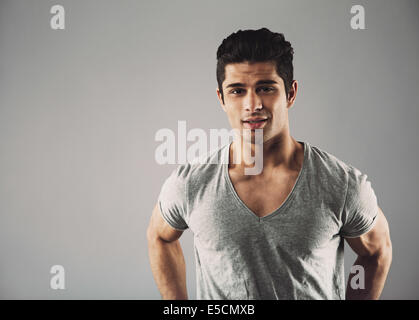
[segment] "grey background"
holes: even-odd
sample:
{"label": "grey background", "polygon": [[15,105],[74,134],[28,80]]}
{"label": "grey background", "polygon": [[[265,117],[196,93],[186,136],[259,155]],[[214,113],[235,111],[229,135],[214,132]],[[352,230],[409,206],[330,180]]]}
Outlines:
{"label": "grey background", "polygon": [[[296,103],[290,113],[290,128],[293,136],[324,149],[369,175],[381,207],[389,220],[394,251],[393,262],[382,299],[419,299],[418,242],[418,132],[418,59],[419,1],[242,1],[0,1],[0,299],[160,299],[149,267],[145,231],[163,181],[176,165],[157,165],[153,153],[160,143],[153,138],[159,128],[177,129],[177,120],[187,120],[187,129],[231,128],[216,98],[215,52],[224,37],[239,29],[266,27],[284,33],[295,49],[295,76],[300,85]],[[195,279],[191,231],[187,231],[181,239],[187,263],[189,298],[195,298]],[[50,269],[53,264],[63,265],[66,272],[66,290],[50,290]],[[50,7],[61,3],[66,9],[66,30],[50,29]],[[365,6],[366,30],[350,29],[351,6],[356,4]],[[347,246],[345,267],[347,274],[356,257]]]}

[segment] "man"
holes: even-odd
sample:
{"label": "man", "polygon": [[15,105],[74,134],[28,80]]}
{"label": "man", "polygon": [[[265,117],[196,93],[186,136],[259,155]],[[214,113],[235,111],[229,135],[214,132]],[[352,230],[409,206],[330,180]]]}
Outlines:
{"label": "man", "polygon": [[[185,262],[178,239],[188,227],[194,233],[194,242],[198,299],[378,299],[382,291],[392,259],[392,249],[387,221],[377,202],[376,196],[366,175],[328,153],[306,142],[297,141],[290,135],[288,113],[296,98],[298,83],[293,78],[293,49],[281,34],[264,29],[239,31],[224,39],[217,52],[217,95],[233,129],[242,133],[239,138],[210,155],[206,164],[187,164],[178,166],[165,182],[152,215],[147,233],[151,268],[163,299],[187,299]],[[345,295],[343,252],[344,238],[358,256],[355,263],[364,269],[365,288],[352,287],[350,277]],[[255,176],[244,173],[253,164],[243,151],[246,146],[254,153],[263,152],[263,170]],[[255,129],[263,129],[263,141],[258,143],[255,138]],[[216,157],[224,159],[225,164],[211,164]],[[237,153],[241,158],[238,164],[232,161]]]}

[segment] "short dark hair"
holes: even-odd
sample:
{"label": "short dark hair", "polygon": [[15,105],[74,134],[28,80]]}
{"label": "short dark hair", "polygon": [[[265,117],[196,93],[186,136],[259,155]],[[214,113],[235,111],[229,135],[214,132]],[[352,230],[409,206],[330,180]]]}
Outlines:
{"label": "short dark hair", "polygon": [[222,84],[225,79],[225,66],[230,63],[251,62],[264,62],[271,61],[275,63],[277,73],[283,79],[287,98],[293,79],[293,65],[292,63],[294,51],[291,46],[290,42],[286,41],[283,34],[273,32],[266,28],[262,28],[257,30],[240,30],[230,35],[222,41],[221,45],[217,48],[217,65],[216,74],[219,90],[224,103],[224,97],[222,89]]}

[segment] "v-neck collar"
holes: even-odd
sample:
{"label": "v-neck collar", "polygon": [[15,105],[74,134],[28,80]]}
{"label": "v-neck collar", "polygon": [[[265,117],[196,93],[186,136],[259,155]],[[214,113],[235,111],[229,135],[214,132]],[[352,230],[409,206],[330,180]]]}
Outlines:
{"label": "v-neck collar", "polygon": [[284,210],[290,202],[296,192],[296,190],[299,186],[301,178],[305,171],[307,165],[308,159],[308,143],[303,141],[298,141],[296,142],[302,143],[304,148],[304,153],[302,166],[292,189],[282,204],[276,209],[272,212],[267,215],[260,217],[251,210],[241,199],[237,193],[230,178],[228,170],[229,163],[230,149],[232,142],[225,146],[224,155],[224,161],[222,162],[223,168],[223,174],[227,184],[229,187],[233,195],[236,199],[239,205],[243,207],[245,211],[251,215],[255,219],[259,221],[267,220],[275,216]]}

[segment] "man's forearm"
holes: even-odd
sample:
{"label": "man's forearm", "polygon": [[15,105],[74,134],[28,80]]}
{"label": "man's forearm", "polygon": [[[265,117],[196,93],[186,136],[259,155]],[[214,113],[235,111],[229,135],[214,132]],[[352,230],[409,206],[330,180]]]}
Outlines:
{"label": "man's forearm", "polygon": [[354,264],[363,267],[365,279],[364,278],[365,288],[356,288],[351,285],[351,280],[356,274],[351,273],[348,280],[346,294],[346,300],[375,300],[379,299],[383,289],[391,263],[391,253],[389,253],[376,257],[366,257],[358,256],[358,257]]}
{"label": "man's forearm", "polygon": [[164,300],[173,299],[188,299],[186,284],[186,269],[185,262],[181,246],[179,240],[169,242],[159,239],[148,239],[149,256],[152,272],[162,297]]}

